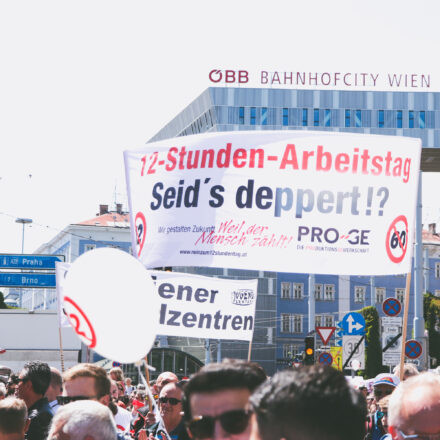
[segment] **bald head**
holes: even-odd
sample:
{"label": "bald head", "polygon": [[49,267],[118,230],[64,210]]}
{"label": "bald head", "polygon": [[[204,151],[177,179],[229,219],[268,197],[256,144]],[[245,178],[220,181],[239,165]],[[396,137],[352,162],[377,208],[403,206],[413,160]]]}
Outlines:
{"label": "bald head", "polygon": [[160,392],[165,385],[172,383],[176,383],[178,382],[178,378],[174,373],[170,372],[163,372],[157,378],[155,386],[158,393],[160,393]]}
{"label": "bald head", "polygon": [[399,430],[408,435],[413,434],[435,434],[440,432],[440,419],[438,416],[440,413],[440,376],[432,373],[423,373],[412,377],[401,383],[392,394],[389,403],[389,408],[388,412],[389,418],[389,429],[394,438],[397,438]]}

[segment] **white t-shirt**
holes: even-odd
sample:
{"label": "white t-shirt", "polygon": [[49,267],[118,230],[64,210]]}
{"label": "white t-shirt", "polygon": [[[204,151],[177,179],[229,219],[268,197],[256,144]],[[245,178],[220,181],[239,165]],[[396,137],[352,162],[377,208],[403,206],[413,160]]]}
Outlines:
{"label": "white t-shirt", "polygon": [[115,422],[117,426],[118,430],[125,432],[130,430],[130,423],[132,419],[132,416],[130,412],[123,408],[119,406],[117,406],[118,410],[117,414],[115,416]]}

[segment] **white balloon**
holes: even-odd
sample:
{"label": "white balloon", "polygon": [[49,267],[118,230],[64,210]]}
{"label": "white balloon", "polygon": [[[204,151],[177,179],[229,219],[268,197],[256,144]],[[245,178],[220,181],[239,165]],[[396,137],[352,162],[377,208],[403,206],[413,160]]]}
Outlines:
{"label": "white balloon", "polygon": [[134,363],[146,356],[152,346],[156,336],[158,323],[159,303],[154,282],[142,263],[127,253],[113,248],[99,248],[82,254],[71,266],[66,276],[64,287],[64,309],[72,326],[80,338],[87,346],[106,358],[123,363]]}

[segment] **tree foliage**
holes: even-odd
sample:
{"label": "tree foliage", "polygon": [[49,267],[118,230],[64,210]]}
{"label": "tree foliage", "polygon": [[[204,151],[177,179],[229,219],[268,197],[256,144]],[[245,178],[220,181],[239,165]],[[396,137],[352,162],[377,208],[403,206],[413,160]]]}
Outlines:
{"label": "tree foliage", "polygon": [[4,301],[4,296],[3,292],[0,291],[0,309],[8,309],[8,307]]}
{"label": "tree foliage", "polygon": [[425,293],[424,298],[424,311],[425,327],[428,331],[429,357],[436,359],[434,366],[440,364],[440,298],[438,298],[429,293]]}
{"label": "tree foliage", "polygon": [[366,323],[366,333],[365,337],[366,351],[365,369],[364,374],[366,378],[372,378],[383,371],[382,360],[382,350],[380,338],[380,328],[379,315],[376,308],[372,306],[364,308],[360,311],[364,318]]}

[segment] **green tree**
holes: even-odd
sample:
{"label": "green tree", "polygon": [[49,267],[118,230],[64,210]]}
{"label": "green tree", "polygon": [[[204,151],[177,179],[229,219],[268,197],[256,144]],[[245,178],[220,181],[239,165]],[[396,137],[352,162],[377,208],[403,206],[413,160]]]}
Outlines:
{"label": "green tree", "polygon": [[0,309],[8,309],[8,307],[4,301],[4,296],[3,292],[0,291]]}
{"label": "green tree", "polygon": [[425,293],[424,298],[424,312],[425,326],[428,331],[429,355],[432,358],[436,359],[434,366],[440,364],[440,331],[439,333],[440,325],[440,299],[436,297],[429,293]]}
{"label": "green tree", "polygon": [[372,306],[364,308],[360,311],[364,318],[366,323],[366,333],[365,337],[366,351],[366,355],[364,375],[367,378],[372,378],[383,371],[382,360],[382,349],[380,339],[380,335],[379,328],[380,330],[379,315],[376,308]]}

